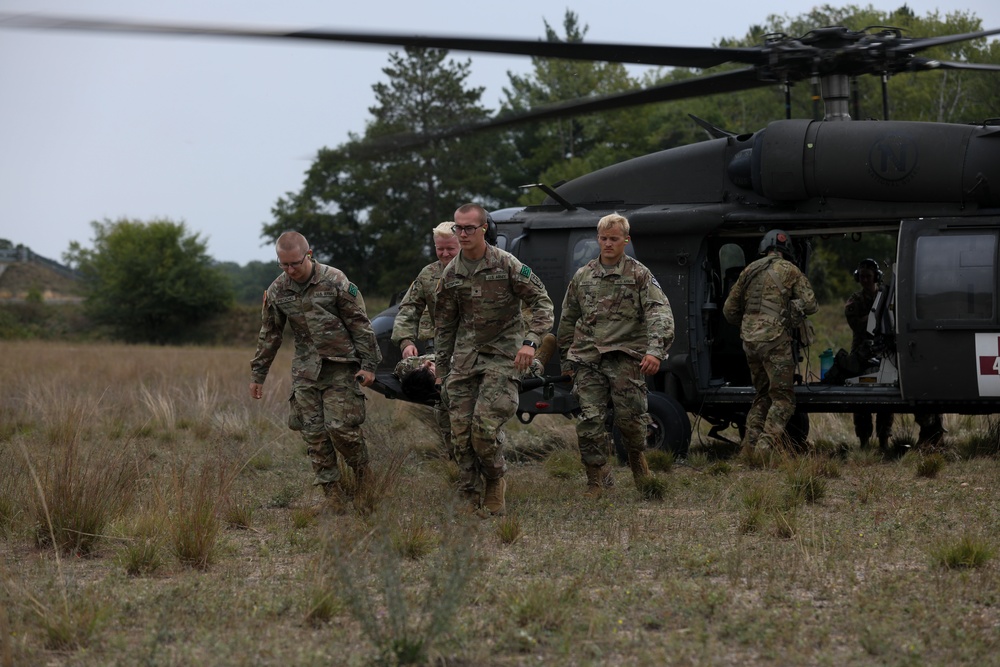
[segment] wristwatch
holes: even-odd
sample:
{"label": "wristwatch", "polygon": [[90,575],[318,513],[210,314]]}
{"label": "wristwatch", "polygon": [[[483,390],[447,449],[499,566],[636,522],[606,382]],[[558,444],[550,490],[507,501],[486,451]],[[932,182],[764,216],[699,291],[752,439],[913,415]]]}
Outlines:
{"label": "wristwatch", "polygon": [[522,346],[529,346],[535,349],[537,349],[537,344],[531,341],[531,340],[526,339],[522,341]]}

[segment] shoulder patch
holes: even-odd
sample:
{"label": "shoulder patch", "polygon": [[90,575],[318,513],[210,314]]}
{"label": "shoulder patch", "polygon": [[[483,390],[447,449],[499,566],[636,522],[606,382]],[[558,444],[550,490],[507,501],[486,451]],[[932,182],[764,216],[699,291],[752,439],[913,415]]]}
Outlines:
{"label": "shoulder patch", "polygon": [[347,291],[352,297],[356,297],[357,296],[359,291],[355,284],[351,283],[350,283]]}
{"label": "shoulder patch", "polygon": [[532,272],[530,268],[526,265],[522,265],[520,271],[520,275],[525,278],[529,278]]}
{"label": "shoulder patch", "polygon": [[662,289],[658,281],[655,277],[651,276],[651,283],[658,289]]}

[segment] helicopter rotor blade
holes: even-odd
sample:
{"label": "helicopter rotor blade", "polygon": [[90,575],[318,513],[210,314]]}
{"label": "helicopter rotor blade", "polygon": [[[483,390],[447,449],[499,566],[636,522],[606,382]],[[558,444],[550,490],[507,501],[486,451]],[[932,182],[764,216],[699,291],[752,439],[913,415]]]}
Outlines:
{"label": "helicopter rotor blade", "polygon": [[993,35],[1000,34],[1000,29],[993,29],[968,33],[951,35],[928,38],[918,38],[906,41],[893,47],[896,50],[901,51],[912,52],[921,51],[926,49],[958,42],[972,40]]}
{"label": "helicopter rotor blade", "polygon": [[673,101],[706,95],[737,92],[772,85],[773,82],[759,79],[754,68],[745,68],[707,76],[679,81],[649,88],[597,97],[573,100],[537,108],[523,113],[502,115],[491,120],[454,126],[442,131],[424,134],[398,134],[377,138],[367,144],[374,149],[408,149],[435,141],[479,132],[535,122],[622,109],[660,102]]}
{"label": "helicopter rotor blade", "polygon": [[0,27],[126,34],[303,40],[325,42],[339,42],[426,48],[440,48],[450,50],[564,59],[697,68],[706,68],[730,62],[753,64],[762,62],[764,57],[758,48],[691,47],[619,44],[590,42],[560,42],[433,35],[418,35],[313,29],[300,30],[155,23],[48,16],[0,14]]}
{"label": "helicopter rotor blade", "polygon": [[917,72],[924,71],[931,71],[937,69],[960,70],[983,71],[1000,72],[1000,65],[977,63],[973,63],[946,61],[922,58],[914,58],[908,64],[907,71]]}

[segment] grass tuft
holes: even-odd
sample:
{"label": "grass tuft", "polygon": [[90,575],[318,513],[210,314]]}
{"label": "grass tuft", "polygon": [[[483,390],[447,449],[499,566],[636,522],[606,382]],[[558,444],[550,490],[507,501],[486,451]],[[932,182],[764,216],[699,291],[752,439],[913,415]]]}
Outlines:
{"label": "grass tuft", "polygon": [[439,541],[433,530],[423,519],[418,518],[410,521],[392,531],[390,537],[392,545],[396,552],[405,558],[412,560],[419,560],[431,552],[437,545]]}
{"label": "grass tuft", "polygon": [[932,452],[919,458],[916,468],[916,476],[926,478],[936,478],[940,472],[944,469],[946,462],[944,456],[938,452]]}
{"label": "grass tuft", "polygon": [[496,528],[496,532],[501,544],[506,545],[514,544],[522,535],[522,523],[520,517],[515,513],[510,513],[500,518]]}
{"label": "grass tuft", "polygon": [[649,476],[640,478],[636,481],[636,487],[639,494],[643,500],[658,501],[662,501],[666,494],[668,487],[666,480],[661,477],[650,475]]}
{"label": "grass tuft", "polygon": [[[472,532],[463,528],[459,522],[450,521],[446,524],[452,529],[443,538],[435,560],[423,569],[427,580],[413,590],[405,583],[399,554],[385,527],[377,523],[361,541],[342,543],[330,538],[324,551],[321,571],[329,572],[334,579],[347,609],[359,623],[362,630],[375,647],[379,661],[383,664],[426,664],[436,640],[451,627],[454,616],[465,598],[464,590],[472,574]],[[420,597],[420,610],[412,610],[410,596]]]}
{"label": "grass tuft", "polygon": [[567,449],[561,449],[554,451],[545,458],[543,465],[546,473],[554,479],[573,480],[579,477],[581,469],[581,462],[578,454]]}
{"label": "grass tuft", "polygon": [[986,564],[995,554],[995,549],[984,539],[968,535],[964,535],[955,542],[942,541],[930,552],[933,562],[940,566],[950,569],[969,568],[977,568]]}
{"label": "grass tuft", "polygon": [[646,452],[647,463],[650,470],[654,471],[667,473],[671,471],[675,462],[675,458],[673,452],[656,449],[648,449]]}
{"label": "grass tuft", "polygon": [[87,555],[94,551],[108,524],[123,513],[133,500],[141,470],[130,457],[131,448],[101,443],[85,452],[76,439],[52,446],[50,463],[44,468],[38,481],[38,494],[32,508],[35,524],[35,542],[40,547],[55,546],[64,553]]}
{"label": "grass tuft", "polygon": [[810,503],[816,503],[825,496],[827,488],[826,480],[823,474],[824,466],[811,457],[790,462],[786,470],[786,477],[787,499],[791,507],[801,502]]}

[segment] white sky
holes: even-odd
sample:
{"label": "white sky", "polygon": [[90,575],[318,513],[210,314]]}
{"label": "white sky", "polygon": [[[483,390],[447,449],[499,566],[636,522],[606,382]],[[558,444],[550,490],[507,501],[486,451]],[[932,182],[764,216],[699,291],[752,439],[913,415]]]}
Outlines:
{"label": "white sky", "polygon": [[[374,100],[371,85],[386,79],[381,71],[392,48],[354,45],[286,45],[268,41],[113,36],[105,34],[0,30],[0,236],[58,261],[72,240],[91,246],[91,220],[164,217],[183,222],[207,242],[209,254],[221,261],[274,260],[273,250],[260,239],[261,223],[271,222],[271,206],[286,192],[299,190],[315,150],[345,142],[349,130],[361,134]],[[296,28],[323,28],[536,39],[543,35],[543,17],[560,32],[564,11],[569,6],[589,28],[587,41],[709,46],[725,37],[742,37],[751,25],[764,23],[769,13],[796,17],[820,2],[720,0],[678,3],[637,0],[515,0],[487,1],[453,0],[341,2],[330,0],[145,0],[0,0],[0,13],[32,12],[90,17]],[[456,58],[472,57],[471,84],[485,86],[484,105],[496,109],[509,71],[529,73],[529,58],[453,53]],[[905,0],[916,13],[972,11],[987,29],[1000,27],[1000,3],[995,0]],[[885,11],[903,4],[904,0],[873,3]]]}

